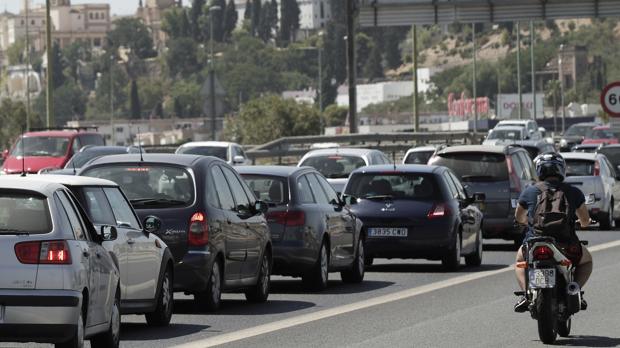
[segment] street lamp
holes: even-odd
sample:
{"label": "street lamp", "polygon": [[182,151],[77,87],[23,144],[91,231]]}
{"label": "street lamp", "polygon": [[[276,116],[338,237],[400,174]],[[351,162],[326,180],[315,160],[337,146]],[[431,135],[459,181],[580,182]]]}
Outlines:
{"label": "street lamp", "polygon": [[563,57],[564,45],[562,44],[561,43],[560,48],[558,63],[558,72],[560,83],[560,92],[561,96],[560,97],[561,101],[562,113],[562,134],[564,133],[565,129],[565,108],[564,103],[565,105],[564,94],[564,88],[563,65]]}
{"label": "street lamp", "polygon": [[[322,75],[322,49],[323,51],[322,41],[317,43],[317,47],[301,47],[297,49],[302,50],[316,50],[318,57],[318,82],[317,87],[319,110],[321,113],[320,119],[321,127],[321,135],[323,132],[325,123],[323,118],[323,114],[322,114],[324,110],[323,106]],[[324,33],[325,32],[321,31],[317,34],[320,39],[323,37]]]}
{"label": "street lamp", "polygon": [[110,78],[109,76],[110,86],[110,123],[112,130],[112,145],[116,145],[115,131],[114,122],[114,95],[113,74],[114,54],[112,53],[110,57],[110,66],[109,70]]}
{"label": "street lamp", "polygon": [[[214,23],[213,16],[215,12],[221,10],[221,6],[212,6],[209,8],[210,36],[210,51],[209,72],[210,94],[210,101],[211,123],[211,138],[214,142],[216,139],[216,115],[215,92],[215,87],[214,64],[214,40],[213,36],[214,30]],[[204,123],[206,127],[206,119]]]}

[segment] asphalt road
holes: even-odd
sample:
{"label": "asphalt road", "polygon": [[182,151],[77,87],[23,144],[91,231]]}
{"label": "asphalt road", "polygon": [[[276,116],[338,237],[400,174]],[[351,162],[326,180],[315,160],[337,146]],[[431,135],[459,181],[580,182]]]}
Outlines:
{"label": "asphalt road", "polygon": [[[299,280],[282,277],[272,277],[272,292],[266,304],[247,304],[242,294],[225,294],[222,309],[216,313],[202,313],[196,310],[190,297],[176,293],[175,310],[172,324],[165,328],[148,328],[142,316],[123,316],[121,347],[168,347],[184,344],[201,348],[216,343],[229,347],[461,347],[531,347],[542,346],[537,335],[536,322],[527,314],[516,314],[511,310],[516,298],[512,293],[516,288],[513,272],[507,268],[513,263],[515,250],[510,243],[497,240],[486,241],[483,266],[476,268],[463,267],[459,272],[447,273],[442,271],[439,263],[416,260],[379,260],[367,271],[364,283],[355,285],[341,283],[339,274],[331,273],[329,289],[320,293],[309,293],[304,291]],[[620,231],[599,232],[595,230],[580,232],[580,238],[590,241],[590,249],[605,248],[593,253],[595,266],[591,280],[585,288],[589,309],[576,315],[573,320],[573,337],[558,340],[558,345],[593,347],[620,347],[620,242],[609,249],[607,243],[620,240]],[[45,345],[0,343],[0,347],[47,347]]]}

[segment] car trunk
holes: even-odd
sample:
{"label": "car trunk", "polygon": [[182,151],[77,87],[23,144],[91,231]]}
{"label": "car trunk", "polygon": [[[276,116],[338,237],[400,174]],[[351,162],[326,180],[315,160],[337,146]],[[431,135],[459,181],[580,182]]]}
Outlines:
{"label": "car trunk", "polygon": [[592,176],[568,176],[564,181],[564,182],[573,186],[579,188],[586,197],[591,194],[595,194],[597,199],[601,199],[600,195],[603,191],[602,185],[600,177]]}
{"label": "car trunk", "polygon": [[169,248],[177,262],[182,260],[188,249],[188,232],[190,219],[193,211],[183,208],[168,208],[164,209],[134,209],[142,222],[148,216],[157,216],[161,221],[161,226],[155,234],[165,242]]}
{"label": "car trunk", "polygon": [[0,264],[2,265],[0,268],[0,289],[35,289],[38,270],[38,264],[23,264],[17,259],[15,251],[15,244],[29,240],[20,236],[10,235],[0,235]]}
{"label": "car trunk", "polygon": [[478,205],[486,218],[504,218],[509,215],[512,207],[510,191],[510,185],[509,181],[485,182],[475,182],[469,181],[464,183],[470,193],[485,193],[485,202]]}

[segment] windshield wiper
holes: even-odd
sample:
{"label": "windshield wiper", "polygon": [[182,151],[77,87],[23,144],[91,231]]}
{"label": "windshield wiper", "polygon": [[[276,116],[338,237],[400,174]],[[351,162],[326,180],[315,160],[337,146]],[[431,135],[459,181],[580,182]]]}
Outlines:
{"label": "windshield wiper", "polygon": [[14,229],[0,228],[0,234],[4,234],[19,235],[30,235],[30,233],[26,231],[18,230]]}
{"label": "windshield wiper", "polygon": [[184,201],[172,199],[162,198],[142,198],[140,199],[133,199],[129,201],[133,204],[140,205],[183,205],[187,203]]}
{"label": "windshield wiper", "polygon": [[375,200],[390,200],[394,198],[394,196],[392,195],[371,195],[363,197],[364,199]]}

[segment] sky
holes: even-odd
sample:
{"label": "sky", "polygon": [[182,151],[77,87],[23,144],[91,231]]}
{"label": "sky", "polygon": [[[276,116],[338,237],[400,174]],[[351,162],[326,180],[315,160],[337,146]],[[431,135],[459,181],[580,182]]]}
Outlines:
{"label": "sky", "polygon": [[[134,14],[138,6],[139,0],[71,0],[71,4],[94,3],[107,3],[111,5],[111,13],[114,15],[125,15]],[[5,8],[10,12],[15,13],[19,12],[21,6],[22,0],[0,0],[0,12],[5,10]],[[44,4],[46,0],[32,0],[32,4]]]}

